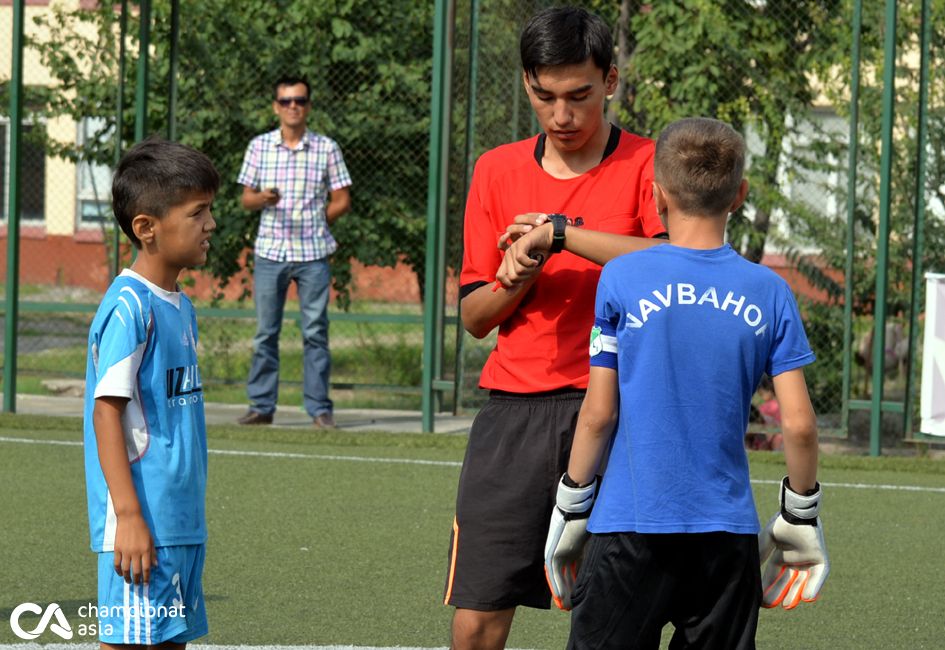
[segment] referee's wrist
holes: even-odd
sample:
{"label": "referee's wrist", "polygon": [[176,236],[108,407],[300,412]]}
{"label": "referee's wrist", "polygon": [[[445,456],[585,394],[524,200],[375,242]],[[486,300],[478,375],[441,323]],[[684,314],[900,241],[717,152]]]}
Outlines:
{"label": "referee's wrist", "polygon": [[554,231],[552,221],[548,221],[537,227],[543,229],[544,229],[544,240],[545,238],[544,247],[545,250],[550,250],[554,240]]}

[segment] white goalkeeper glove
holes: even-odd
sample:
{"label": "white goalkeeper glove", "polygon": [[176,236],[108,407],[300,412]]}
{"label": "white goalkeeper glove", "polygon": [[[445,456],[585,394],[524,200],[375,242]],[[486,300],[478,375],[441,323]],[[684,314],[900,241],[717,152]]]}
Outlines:
{"label": "white goalkeeper glove", "polygon": [[589,535],[586,529],[587,521],[596,496],[598,481],[597,476],[591,484],[581,487],[572,487],[566,484],[566,473],[558,484],[556,504],[551,517],[544,558],[546,577],[555,603],[558,608],[567,611],[571,609],[571,594],[583,554],[584,547]]}
{"label": "white goalkeeper glove", "polygon": [[788,477],[783,478],[780,491],[780,512],[771,519],[759,535],[759,553],[762,566],[768,561],[762,573],[763,607],[772,608],[781,605],[786,609],[793,609],[802,602],[812,602],[816,600],[820,590],[829,573],[829,561],[819,518],[821,495],[820,483],[816,484],[813,494],[800,496],[789,488]]}

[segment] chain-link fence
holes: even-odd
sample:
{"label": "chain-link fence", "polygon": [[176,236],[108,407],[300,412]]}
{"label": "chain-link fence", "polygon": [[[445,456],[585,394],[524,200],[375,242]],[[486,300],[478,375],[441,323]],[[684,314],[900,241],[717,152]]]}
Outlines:
{"label": "chain-link fence", "polygon": [[[819,361],[806,372],[812,398],[822,426],[845,432],[844,351],[849,352],[849,427],[854,437],[868,434],[873,315],[880,208],[880,164],[885,21],[883,3],[860,3],[863,27],[859,47],[861,78],[854,201],[848,205],[853,23],[857,3],[851,0],[809,0],[791,3],[737,0],[679,0],[653,3],[640,0],[584,3],[613,26],[621,83],[606,109],[609,120],[637,134],[654,137],[672,120],[691,115],[713,116],[731,123],[746,136],[750,151],[748,175],[751,185],[748,204],[731,218],[728,235],[731,244],[747,258],[771,267],[791,283],[802,307],[807,332]],[[893,403],[887,416],[887,433],[902,436],[901,404],[906,393],[915,206],[921,15],[921,1],[898,2],[896,112],[891,210],[891,251],[884,399]],[[460,11],[457,43],[467,37],[462,27],[479,22],[478,41],[457,53],[459,118],[453,117],[456,134],[473,125],[470,161],[487,148],[537,132],[518,68],[517,33],[524,19],[547,2],[481,0]],[[942,165],[930,162],[922,200],[928,204],[921,268],[943,269],[943,248],[931,244],[942,239]],[[942,71],[933,69],[928,106],[930,152],[941,151]],[[848,218],[855,224],[852,254],[852,342],[844,347],[844,300]],[[469,386],[489,349],[467,338],[463,357]],[[927,25],[933,29],[931,61],[944,35],[935,19],[945,13],[945,3],[935,2]],[[453,160],[457,188],[467,177],[462,157]],[[471,118],[461,103],[469,98],[469,77],[474,78]],[[455,216],[461,215],[461,192],[455,191]]]}
{"label": "chain-link fence", "polygon": [[[331,312],[334,396],[338,405],[418,407],[420,396],[433,4],[397,0],[347,3],[210,0],[181,4],[176,103],[170,98],[171,40],[170,1],[153,1],[146,132],[167,133],[169,108],[176,106],[176,138],[208,153],[225,180],[215,204],[218,227],[208,268],[188,275],[191,293],[202,308],[203,370],[208,399],[243,402],[254,324],[250,311],[251,251],[258,216],[241,209],[236,178],[249,139],[278,125],[271,106],[273,82],[282,74],[302,74],[312,83],[311,128],[338,141],[353,178],[353,210],[332,229],[341,246],[332,261],[335,295]],[[798,294],[818,363],[807,372],[816,408],[826,426],[841,426],[844,397],[844,288],[852,285],[851,398],[867,398],[878,220],[884,19],[882,3],[863,3],[856,201],[847,209],[854,0],[801,0],[790,4],[756,0],[582,2],[613,26],[621,84],[606,110],[610,121],[650,138],[678,116],[705,115],[727,120],[746,135],[750,149],[750,203],[731,220],[729,240],[744,256],[770,266],[789,280]],[[110,168],[114,165],[118,98],[125,109],[119,121],[124,147],[134,140],[139,16],[136,4],[128,6],[124,73],[120,74],[120,9],[111,3],[71,2],[27,7],[26,126],[23,166],[20,288],[23,304],[19,343],[19,391],[49,391],[49,379],[80,379],[84,372],[85,332],[95,304],[114,273],[115,235],[109,211]],[[474,0],[453,3],[446,316],[456,316],[464,202],[473,164],[484,150],[537,132],[518,64],[518,33],[526,17],[549,3],[532,0]],[[905,391],[915,202],[920,0],[899,1],[893,189],[886,399],[901,399]],[[495,339],[474,340],[446,318],[445,375],[461,387],[442,404],[470,409],[481,402],[477,375]],[[922,190],[929,201],[921,268],[943,270],[942,191],[945,167],[933,154]],[[300,404],[301,334],[290,317],[281,336],[283,403]],[[933,68],[929,108],[928,150],[941,152],[943,71]],[[945,38],[945,2],[932,2],[932,61]],[[856,226],[852,278],[845,278],[848,215]],[[0,118],[0,163],[6,180],[7,123]],[[0,6],[0,33],[10,33],[10,5]],[[0,80],[8,79],[9,62],[0,58]]]}

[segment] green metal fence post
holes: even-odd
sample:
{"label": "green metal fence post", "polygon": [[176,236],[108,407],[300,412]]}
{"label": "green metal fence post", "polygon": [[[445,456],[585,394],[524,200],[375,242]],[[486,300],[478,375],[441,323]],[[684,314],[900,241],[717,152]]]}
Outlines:
{"label": "green metal fence post", "polygon": [[854,2],[852,60],[848,163],[847,199],[846,258],[845,262],[843,358],[841,427],[848,436],[851,393],[852,353],[853,335],[853,305],[855,225],[858,148],[858,111],[860,88],[860,55],[862,12],[862,0]]}
{"label": "green metal fence post", "polygon": [[870,420],[870,456],[879,456],[881,452],[882,407],[885,353],[885,326],[887,314],[886,298],[888,279],[888,257],[890,226],[891,190],[891,174],[893,154],[893,126],[895,94],[895,68],[897,5],[896,0],[887,0],[886,7],[884,49],[884,85],[882,103],[882,142],[880,176],[880,211],[877,237],[876,282],[874,305],[873,361],[872,375]]}
{"label": "green metal fence post", "polygon": [[13,0],[12,48],[10,86],[9,141],[9,185],[7,215],[7,264],[4,347],[3,410],[13,414],[16,410],[17,339],[19,271],[19,229],[20,207],[19,201],[21,161],[22,108],[23,80],[22,76],[25,0]]}
{"label": "green metal fence post", "polygon": [[923,294],[922,257],[924,247],[925,191],[927,116],[929,63],[929,49],[931,26],[929,0],[922,0],[921,14],[919,98],[916,153],[917,161],[916,167],[915,210],[912,258],[912,298],[910,306],[909,337],[904,404],[904,433],[907,437],[913,434],[913,406],[915,386],[915,377],[918,330],[918,317]]}
{"label": "green metal fence post", "polygon": [[447,163],[445,146],[448,141],[448,114],[449,76],[447,68],[449,57],[449,0],[436,0],[434,12],[433,61],[431,92],[431,114],[429,156],[424,302],[424,338],[422,366],[422,429],[428,432],[434,432],[435,402],[437,359],[441,359],[443,334],[437,323],[442,323],[442,286],[437,287],[443,260],[440,254],[442,238],[441,234],[446,185],[445,167]]}
{"label": "green metal fence post", "polygon": [[141,0],[139,4],[139,49],[136,86],[136,100],[135,142],[139,142],[147,136],[147,109],[149,70],[149,53],[151,5],[150,0]]}
{"label": "green metal fence post", "polygon": [[[466,119],[466,134],[464,150],[464,170],[463,199],[468,195],[475,159],[475,133],[479,56],[479,24],[480,0],[470,0],[470,24]],[[462,394],[465,370],[464,359],[464,330],[462,322],[460,301],[457,305],[457,322],[455,347],[456,353],[454,399],[454,414],[458,414],[462,408]]]}
{"label": "green metal fence post", "polygon": [[433,351],[433,405],[436,412],[441,410],[444,391],[453,390],[454,384],[443,379],[443,362],[445,339],[445,302],[448,187],[449,154],[453,130],[450,126],[452,122],[452,78],[455,13],[455,2],[451,0],[447,4],[445,60],[443,74],[443,115],[442,120],[445,130],[441,143],[440,164],[438,223],[437,232],[437,248],[436,281],[434,297],[434,332],[436,339]]}
{"label": "green metal fence post", "polygon": [[179,31],[180,13],[179,0],[171,0],[171,9],[170,53],[169,64],[167,134],[168,139],[172,141],[176,140],[176,122],[178,87],[177,75],[179,55]]}
{"label": "green metal fence post", "polygon": [[[116,170],[123,151],[124,95],[125,87],[127,22],[128,0],[121,0],[121,14],[119,20],[119,46],[118,69],[118,88],[116,102],[115,148],[114,163]],[[113,276],[117,276],[121,271],[121,250],[122,234],[121,229],[115,226],[113,244],[114,248],[113,269]]]}

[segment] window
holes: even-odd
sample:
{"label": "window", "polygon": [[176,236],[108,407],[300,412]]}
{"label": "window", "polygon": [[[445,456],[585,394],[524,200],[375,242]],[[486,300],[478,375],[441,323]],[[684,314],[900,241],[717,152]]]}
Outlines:
{"label": "window", "polygon": [[[24,124],[22,128],[20,166],[20,219],[26,221],[43,221],[45,216],[46,158],[43,146],[31,140],[30,136],[34,128],[43,128],[30,124]],[[0,214],[5,221],[8,217],[7,213],[10,188],[10,177],[8,163],[10,156],[10,133],[9,122],[5,120],[0,123],[0,182],[0,197],[3,201],[0,205]]]}
{"label": "window", "polygon": [[[112,170],[106,165],[99,164],[83,159],[77,164],[77,202],[78,220],[80,224],[100,223],[111,219],[110,197],[112,176]],[[106,129],[106,121],[101,118],[83,118],[78,126],[78,142],[80,151],[86,149],[86,145],[98,143],[109,143],[113,138],[113,129]]]}

